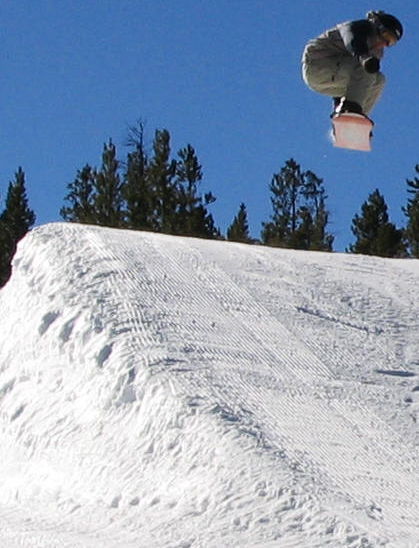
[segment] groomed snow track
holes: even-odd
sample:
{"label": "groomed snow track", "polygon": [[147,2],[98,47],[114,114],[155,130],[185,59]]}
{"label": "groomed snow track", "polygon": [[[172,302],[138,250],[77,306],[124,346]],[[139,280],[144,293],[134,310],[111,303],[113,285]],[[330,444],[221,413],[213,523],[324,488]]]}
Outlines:
{"label": "groomed snow track", "polygon": [[9,548],[110,548],[401,547],[419,547],[419,434],[419,348],[418,261],[294,251],[59,223],[36,228],[19,245],[10,282],[0,292],[0,483],[0,545]]}

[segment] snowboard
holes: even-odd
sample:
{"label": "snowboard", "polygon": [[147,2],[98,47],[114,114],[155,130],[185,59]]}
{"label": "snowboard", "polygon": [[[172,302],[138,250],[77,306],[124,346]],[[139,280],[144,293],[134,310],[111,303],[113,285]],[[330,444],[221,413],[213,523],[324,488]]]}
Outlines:
{"label": "snowboard", "polygon": [[333,143],[335,147],[361,151],[371,151],[371,146],[370,142],[372,134],[373,122],[367,117],[361,114],[346,112],[332,117],[332,135]]}

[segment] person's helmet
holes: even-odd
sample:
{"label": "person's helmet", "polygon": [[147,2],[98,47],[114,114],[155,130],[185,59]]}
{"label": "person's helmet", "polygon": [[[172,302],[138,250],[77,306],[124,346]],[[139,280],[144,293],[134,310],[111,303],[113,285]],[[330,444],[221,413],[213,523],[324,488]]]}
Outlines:
{"label": "person's helmet", "polygon": [[400,40],[403,34],[403,27],[399,20],[392,15],[388,14],[383,11],[372,11],[367,13],[367,19],[374,23],[378,28],[380,34],[389,42],[389,46],[393,44]]}

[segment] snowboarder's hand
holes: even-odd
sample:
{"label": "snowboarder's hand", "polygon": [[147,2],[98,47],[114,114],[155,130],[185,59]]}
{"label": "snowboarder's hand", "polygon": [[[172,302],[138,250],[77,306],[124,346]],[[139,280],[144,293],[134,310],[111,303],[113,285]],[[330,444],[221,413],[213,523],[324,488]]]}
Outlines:
{"label": "snowboarder's hand", "polygon": [[380,69],[380,60],[373,56],[362,60],[361,63],[365,71],[369,73],[375,73],[379,71]]}

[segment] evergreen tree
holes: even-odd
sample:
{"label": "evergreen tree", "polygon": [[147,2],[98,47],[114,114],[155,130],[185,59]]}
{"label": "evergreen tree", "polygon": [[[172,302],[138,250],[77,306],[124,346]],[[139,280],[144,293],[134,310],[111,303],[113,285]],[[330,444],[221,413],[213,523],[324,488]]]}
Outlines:
{"label": "evergreen tree", "polygon": [[397,229],[393,223],[389,222],[389,218],[386,204],[384,198],[377,189],[369,195],[368,201],[364,202],[361,209],[361,217],[357,213],[353,219],[351,229],[356,239],[355,244],[350,246],[349,250],[354,253],[373,255],[388,257],[403,256],[405,253],[405,247],[403,241],[403,231]]}
{"label": "evergreen tree", "polygon": [[211,193],[206,193],[203,198],[198,191],[198,186],[202,180],[202,167],[199,162],[194,148],[189,144],[178,152],[179,159],[176,165],[176,174],[177,212],[174,230],[176,234],[207,238],[213,238],[218,236],[219,234],[215,227],[213,217],[206,208],[216,200]]}
{"label": "evergreen tree", "polygon": [[72,222],[94,224],[102,226],[119,227],[123,226],[123,206],[122,185],[119,174],[119,163],[116,157],[116,149],[111,140],[103,148],[101,168],[99,172],[88,164],[78,171],[75,180],[67,186],[69,192],[65,198],[67,204],[59,211],[64,220]]}
{"label": "evergreen tree", "polygon": [[176,168],[178,201],[177,230],[178,234],[196,236],[201,227],[196,226],[197,219],[194,218],[194,213],[200,202],[198,195],[198,186],[202,179],[202,166],[200,165],[194,149],[189,144],[178,152],[178,160]]}
{"label": "evergreen tree", "polygon": [[197,226],[201,227],[200,233],[194,234],[198,237],[210,239],[221,239],[222,237],[220,231],[216,226],[212,214],[208,213],[207,206],[216,200],[210,192],[204,195],[204,201],[199,205],[195,208],[194,215],[196,222]]}
{"label": "evergreen tree", "polygon": [[231,241],[235,241],[245,243],[251,243],[252,239],[251,239],[249,231],[249,227],[247,217],[247,212],[245,204],[241,202],[238,213],[233,220],[232,224],[228,227],[227,232],[227,239]]}
{"label": "evergreen tree", "polygon": [[153,194],[153,228],[160,232],[169,233],[173,233],[175,223],[177,196],[176,185],[174,181],[176,170],[176,161],[170,159],[170,135],[168,131],[164,129],[162,130],[156,130],[153,145],[154,155],[150,162],[148,173],[149,181]]}
{"label": "evergreen tree", "polygon": [[17,243],[30,229],[35,222],[36,217],[33,211],[29,208],[25,184],[25,174],[20,166],[15,176],[14,182],[9,183],[8,191],[5,203],[5,208],[0,218],[5,225],[13,241]]}
{"label": "evergreen tree", "polygon": [[127,155],[127,166],[124,179],[124,184],[122,190],[126,205],[126,222],[128,227],[132,229],[143,230],[152,230],[156,227],[153,224],[154,203],[153,190],[150,183],[148,175],[148,157],[145,150],[144,141],[144,126],[140,121],[137,127],[131,127],[128,144],[133,150]]}
{"label": "evergreen tree", "polygon": [[[409,251],[412,256],[419,259],[419,178],[416,177],[412,180],[407,180],[407,191],[411,198],[409,198],[406,208],[401,208],[407,218],[407,224],[405,228],[404,233]],[[415,168],[416,173],[419,174],[419,163]]]}
{"label": "evergreen tree", "polygon": [[29,208],[25,184],[25,175],[21,167],[19,167],[14,181],[9,183],[5,204],[5,208],[0,217],[0,286],[5,284],[9,278],[11,270],[11,261],[15,252],[17,244],[33,226],[36,218],[34,212]]}
{"label": "evergreen tree", "polygon": [[269,188],[272,194],[271,201],[273,211],[270,223],[263,223],[262,240],[264,244],[285,247],[289,247],[289,235],[295,232],[297,224],[297,198],[299,190],[303,183],[303,176],[299,165],[292,158],[285,163],[280,173],[274,174]]}
{"label": "evergreen tree", "polygon": [[329,215],[325,203],[327,197],[325,191],[323,184],[323,180],[319,178],[311,171],[306,171],[303,176],[304,182],[301,192],[306,204],[300,209],[301,227],[300,231],[304,233],[305,249],[321,251],[332,251],[334,237],[326,231]]}
{"label": "evergreen tree", "polygon": [[325,231],[328,220],[328,213],[325,207],[325,194],[323,186],[323,181],[310,171],[303,173],[300,167],[294,160],[289,159],[279,173],[274,174],[270,186],[270,190],[272,194],[271,200],[273,211],[270,222],[263,223],[262,238],[263,243],[269,245],[299,249],[323,250],[332,251],[333,237]]}
{"label": "evergreen tree", "polygon": [[109,143],[104,145],[102,157],[102,165],[100,171],[96,174],[95,181],[95,189],[94,204],[96,221],[100,226],[117,227],[121,227],[123,223],[123,217],[122,206],[123,202],[122,193],[122,185],[118,171],[119,169],[119,163],[116,157],[116,148],[110,139]]}
{"label": "evergreen tree", "polygon": [[68,184],[69,193],[65,198],[69,205],[64,207],[60,210],[60,214],[64,220],[77,223],[96,224],[97,222],[95,207],[95,195],[94,190],[97,173],[90,165],[86,164],[82,169],[77,172],[76,178],[73,182]]}

